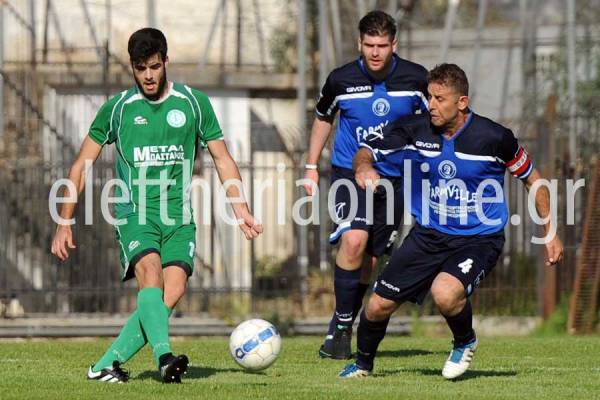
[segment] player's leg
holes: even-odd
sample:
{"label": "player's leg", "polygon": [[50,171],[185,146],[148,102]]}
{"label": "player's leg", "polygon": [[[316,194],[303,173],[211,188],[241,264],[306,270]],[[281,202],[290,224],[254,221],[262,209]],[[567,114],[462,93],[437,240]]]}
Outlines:
{"label": "player's leg", "polygon": [[361,267],[361,275],[358,290],[353,309],[352,318],[352,325],[360,313],[363,305],[363,300],[366,293],[368,289],[371,284],[371,280],[372,276],[377,264],[378,258],[370,255],[369,254],[365,254],[363,263]]}
{"label": "player's leg", "polygon": [[156,253],[150,253],[139,260],[135,267],[135,275],[138,282],[139,290],[137,298],[137,310],[142,328],[146,335],[148,342],[152,348],[154,360],[157,366],[161,364],[161,357],[171,353],[168,324],[169,311],[163,300],[164,293],[163,288],[164,283],[161,260],[160,256]]}
{"label": "player's leg", "polygon": [[[353,171],[340,168],[334,168],[332,176],[332,185],[338,182],[344,182],[337,189],[335,193],[336,214],[339,221],[330,237],[330,243],[335,244],[341,242],[336,257],[336,265],[334,269],[334,289],[336,305],[331,325],[335,326],[332,335],[328,335],[319,352],[322,357],[328,357],[338,359],[347,359],[351,357],[351,334],[353,318],[353,311],[357,302],[362,301],[361,286],[361,269],[369,236],[370,225],[366,217],[366,191],[362,189],[355,183]],[[349,214],[354,211],[354,215]]]}
{"label": "player's leg", "polygon": [[384,337],[390,317],[400,304],[406,301],[420,303],[425,296],[437,272],[439,263],[435,254],[430,258],[425,257],[425,252],[420,244],[421,240],[413,229],[407,237],[400,248],[394,251],[389,261],[376,279],[373,292],[370,298],[366,309],[362,311],[357,333],[357,355],[356,362],[347,366],[339,375],[343,378],[349,378],[369,375],[373,368],[377,349]]}
{"label": "player's leg", "polygon": [[[121,364],[126,363],[146,345],[147,339],[140,322],[137,310],[134,310],[121,330],[117,338],[97,363],[94,364],[94,372],[98,372],[105,368],[111,367],[116,360]],[[164,277],[164,302],[170,317],[175,306],[183,294],[185,289],[185,282],[182,291],[181,284],[173,284],[178,280],[170,270],[171,268],[163,269]]]}
{"label": "player's leg", "polygon": [[[137,214],[127,218],[127,223],[116,227],[116,237],[119,244],[122,270],[122,281],[133,279],[136,263],[145,256],[151,253],[158,253],[160,246],[160,235],[156,226],[151,223],[140,225]],[[117,338],[99,360],[91,366],[88,372],[88,379],[105,379],[117,362],[117,368],[130,359],[147,343],[147,339],[140,323],[138,310],[134,310],[122,329]]]}
{"label": "player's leg", "polygon": [[[188,275],[186,271],[176,265],[166,265],[163,270],[164,282],[164,302],[169,309],[173,310],[185,292]],[[182,374],[186,372],[189,362],[188,357],[183,354],[176,356],[170,353],[162,357],[160,365],[160,371],[163,381],[169,383],[180,383]]]}
{"label": "player's leg", "polygon": [[[174,308],[179,301],[184,295],[187,282],[193,271],[195,248],[195,225],[191,224],[186,225],[166,226],[163,228],[165,233],[161,245],[162,250],[161,255],[165,289],[165,302],[169,307]],[[171,383],[177,383],[181,382],[181,376],[186,372],[189,362],[188,358],[184,353],[177,356],[170,354],[162,360],[160,367],[160,372],[164,382]]]}
{"label": "player's leg", "polygon": [[390,317],[397,308],[400,303],[389,299],[384,298],[375,293],[370,298],[366,308],[361,314],[360,320],[357,331],[357,351],[356,362],[348,365],[338,374],[342,378],[348,378],[361,377],[370,375],[373,369],[374,361],[378,347],[385,335]]}
{"label": "player's leg", "polygon": [[432,297],[440,312],[444,317],[453,335],[453,348],[443,368],[442,375],[448,379],[453,379],[463,374],[470,367],[478,342],[472,324],[473,314],[469,297],[475,288],[494,267],[496,263],[504,242],[502,235],[495,238],[482,239],[475,237],[466,242],[460,238],[458,248],[445,262],[440,273],[436,276],[431,288]]}
{"label": "player's leg", "polygon": [[443,376],[449,379],[455,378],[463,374],[468,369],[473,358],[474,353],[477,347],[477,340],[472,325],[472,309],[470,301],[466,297],[464,288],[461,282],[453,276],[442,271],[433,282],[431,290],[432,297],[441,314],[443,315],[453,335],[453,348],[448,359],[445,364],[442,372]]}
{"label": "player's leg", "polygon": [[431,291],[432,297],[438,309],[447,321],[449,327],[453,334],[455,344],[462,344],[470,342],[475,338],[475,334],[472,328],[472,311],[470,302],[467,298],[465,292],[462,282],[453,276],[445,272],[441,272],[435,279],[432,285]]}
{"label": "player's leg", "polygon": [[368,232],[361,230],[349,230],[342,235],[341,244],[336,257],[336,265],[334,271],[334,289],[336,306],[330,325],[331,329],[319,351],[320,357],[338,359],[347,359],[351,357],[352,325],[354,321],[357,303],[362,304],[362,300],[367,287],[360,282],[362,273],[361,268],[364,251],[368,238]]}
{"label": "player's leg", "polygon": [[[352,325],[359,314],[363,304],[364,297],[370,285],[370,283],[372,274],[378,259],[367,254],[365,254],[363,263],[361,267],[361,274],[358,289],[353,308],[352,317]],[[329,323],[326,339],[326,345],[322,346],[320,353],[323,357],[327,357],[326,347],[330,347],[331,340],[335,331],[338,321],[334,310],[333,315]]]}

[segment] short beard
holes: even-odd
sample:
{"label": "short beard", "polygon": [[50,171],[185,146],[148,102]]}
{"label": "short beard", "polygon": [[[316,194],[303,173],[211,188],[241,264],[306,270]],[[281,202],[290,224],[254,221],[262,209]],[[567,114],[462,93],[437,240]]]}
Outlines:
{"label": "short beard", "polygon": [[152,101],[156,101],[160,99],[162,95],[166,85],[167,81],[167,77],[166,68],[165,71],[163,75],[158,84],[158,89],[156,93],[157,94],[150,95],[145,92],[143,86],[138,80],[138,79],[134,77],[137,86],[140,91],[148,100]]}

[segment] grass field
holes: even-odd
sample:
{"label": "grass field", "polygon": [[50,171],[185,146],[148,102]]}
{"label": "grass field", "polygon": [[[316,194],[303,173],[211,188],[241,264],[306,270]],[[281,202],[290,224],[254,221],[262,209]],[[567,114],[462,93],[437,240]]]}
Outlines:
{"label": "grass field", "polygon": [[320,341],[319,337],[304,337],[284,338],[281,357],[269,370],[252,374],[242,371],[229,356],[226,338],[210,338],[175,340],[173,346],[176,351],[186,352],[193,362],[183,385],[162,385],[152,364],[149,351],[145,349],[126,365],[131,374],[130,382],[121,386],[85,381],[87,366],[110,344],[107,339],[13,341],[0,342],[0,399],[101,399],[120,398],[130,400],[159,398],[164,400],[190,398],[231,399],[315,399],[319,398],[346,399],[557,399],[600,399],[600,337],[510,338],[482,338],[471,370],[460,381],[448,382],[439,374],[450,347],[449,339],[389,337],[384,340],[376,364],[374,376],[363,379],[344,381],[335,376],[346,362],[319,359],[316,354]]}

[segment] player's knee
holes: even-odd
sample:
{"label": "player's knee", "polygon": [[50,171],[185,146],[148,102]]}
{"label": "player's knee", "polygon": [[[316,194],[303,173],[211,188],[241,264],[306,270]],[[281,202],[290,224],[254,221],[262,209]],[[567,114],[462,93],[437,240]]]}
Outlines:
{"label": "player's knee", "polygon": [[148,287],[157,287],[162,288],[163,284],[162,267],[160,263],[160,259],[158,255],[154,253],[151,253],[141,258],[135,265],[135,275],[141,288]]}
{"label": "player's knee", "polygon": [[394,311],[396,307],[396,303],[390,300],[384,299],[374,293],[370,299],[366,310],[367,318],[372,321],[381,321],[386,319],[391,316]]}
{"label": "player's knee", "polygon": [[361,232],[348,232],[343,235],[342,240],[342,246],[344,250],[346,257],[350,259],[362,260],[368,237],[368,234]]}
{"label": "player's knee", "polygon": [[434,302],[440,311],[445,315],[452,315],[456,309],[460,306],[461,302],[464,303],[464,296],[461,296],[455,292],[446,288],[442,287],[440,284],[431,288],[431,292]]}

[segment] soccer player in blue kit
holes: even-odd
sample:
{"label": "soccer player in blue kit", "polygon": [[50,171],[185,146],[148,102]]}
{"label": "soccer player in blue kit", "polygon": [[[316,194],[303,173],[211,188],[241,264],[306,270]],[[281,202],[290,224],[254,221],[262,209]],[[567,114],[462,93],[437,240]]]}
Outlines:
{"label": "soccer player in blue kit", "polygon": [[441,64],[430,71],[428,78],[429,107],[430,115],[426,114],[402,118],[385,128],[382,137],[369,143],[364,143],[353,161],[359,186],[377,185],[381,175],[372,165],[400,151],[413,152],[419,169],[415,175],[423,178],[412,182],[412,212],[416,219],[415,225],[400,247],[396,249],[375,283],[374,292],[361,316],[357,334],[357,357],[355,362],[346,366],[339,375],[343,378],[364,377],[372,372],[377,348],[384,336],[391,315],[405,300],[420,304],[429,290],[454,337],[453,347],[441,373],[448,380],[462,375],[469,367],[478,343],[472,324],[472,310],[469,298],[475,288],[494,268],[504,244],[503,229],[508,219],[506,203],[502,189],[506,170],[522,181],[527,190],[536,185],[535,204],[539,216],[548,222],[544,226],[545,231],[546,265],[554,265],[562,260],[563,247],[550,214],[550,197],[548,189],[537,181],[541,178],[527,153],[520,145],[510,130],[469,110],[468,81],[464,72],[455,64]]}
{"label": "soccer player in blue kit", "polygon": [[[351,357],[351,340],[352,324],[362,305],[362,300],[369,285],[372,270],[378,257],[382,255],[392,246],[402,213],[387,216],[385,202],[392,201],[395,209],[401,209],[403,200],[400,163],[393,154],[390,159],[377,164],[376,168],[379,174],[386,177],[391,184],[389,190],[375,194],[373,216],[367,215],[366,191],[356,185],[352,168],[352,160],[359,148],[359,144],[377,139],[386,125],[398,118],[427,110],[426,91],[426,69],[420,65],[403,59],[396,55],[396,23],[392,17],[381,11],[371,11],[360,20],[358,47],[361,57],[332,71],[324,84],[316,108],[316,117],[312,128],[308,153],[305,178],[311,183],[304,185],[308,194],[312,195],[319,180],[317,165],[323,148],[331,133],[335,114],[340,111],[331,161],[332,167],[332,186],[338,186],[335,195],[336,226],[330,236],[330,243],[335,244],[341,241],[336,257],[334,284],[336,306],[324,344],[320,348],[319,354],[325,358],[346,359]],[[357,209],[355,215],[351,215],[353,208]],[[351,192],[358,194],[353,199]]]}

